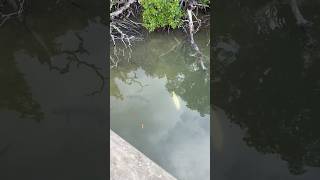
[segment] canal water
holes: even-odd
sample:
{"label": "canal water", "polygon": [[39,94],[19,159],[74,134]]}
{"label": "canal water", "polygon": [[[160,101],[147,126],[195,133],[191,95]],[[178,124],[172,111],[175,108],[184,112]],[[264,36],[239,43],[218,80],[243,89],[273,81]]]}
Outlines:
{"label": "canal water", "polygon": [[[106,129],[108,121],[107,108],[107,85],[103,86],[103,80],[100,75],[107,76],[108,66],[106,59],[106,50],[107,46],[106,39],[102,38],[106,36],[106,27],[101,17],[105,17],[105,1],[95,1],[81,0],[74,4],[70,1],[42,0],[25,1],[25,10],[20,18],[13,17],[7,20],[0,28],[0,179],[5,180],[23,179],[28,180],[69,180],[73,179],[84,180],[92,179],[99,180],[106,180],[107,137],[108,129]],[[7,7],[8,12],[13,10]]]}
{"label": "canal water", "polygon": [[[163,33],[150,33],[142,42],[137,42],[133,45],[131,55],[119,56],[119,62],[117,67],[111,69],[110,85],[111,129],[114,131],[151,159],[178,179],[189,180],[210,180],[210,86],[209,71],[203,71],[194,58],[190,56],[192,52],[186,38],[185,34],[177,32]],[[200,48],[206,56],[205,64],[209,67],[209,32],[205,30],[196,34],[196,39]]]}
{"label": "canal water", "polygon": [[213,68],[214,74],[212,81],[213,92],[212,97],[214,106],[213,111],[214,168],[213,177],[217,180],[311,180],[320,179],[320,53],[320,18],[320,1],[298,1],[302,15],[311,23],[307,26],[299,27],[287,1],[262,1],[249,0],[245,1],[215,1],[214,29],[215,37],[213,58],[214,64]]}

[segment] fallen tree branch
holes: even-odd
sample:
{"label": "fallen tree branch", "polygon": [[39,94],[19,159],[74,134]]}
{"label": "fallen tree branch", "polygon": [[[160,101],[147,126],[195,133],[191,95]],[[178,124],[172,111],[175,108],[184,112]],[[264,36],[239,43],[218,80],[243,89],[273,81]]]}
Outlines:
{"label": "fallen tree branch", "polygon": [[[138,37],[143,34],[141,34],[142,24],[132,21],[129,16],[134,15],[132,8],[134,3],[136,8],[141,6],[139,0],[110,0],[112,5],[111,5],[110,9],[114,11],[110,13],[111,22],[110,25],[110,38],[113,45],[113,55],[110,55],[110,67],[112,68],[117,67],[120,61],[119,55],[121,56],[125,56],[124,52],[128,53],[128,62],[131,57],[131,51],[132,42],[138,40],[143,39]],[[180,0],[180,6],[183,11],[187,10],[187,17],[181,21],[186,23],[187,25],[183,27],[186,33],[190,36],[190,40],[191,46],[196,53],[194,55],[198,61],[202,69],[205,70],[207,69],[204,63],[204,60],[206,57],[201,51],[194,39],[194,35],[200,28],[203,22],[197,16],[193,11],[200,9],[205,9],[210,6],[204,4],[200,4],[195,0]],[[165,55],[168,53],[164,53],[160,57]],[[172,48],[175,49],[176,45]],[[195,27],[195,23],[197,24]],[[171,49],[169,52],[173,50]]]}
{"label": "fallen tree branch", "polygon": [[[7,13],[9,14],[2,14],[4,13],[0,12],[0,18],[1,22],[0,23],[0,27],[9,19],[12,17],[16,16],[20,16],[18,15],[22,14],[23,10],[24,10],[24,6],[25,0],[20,0],[19,2],[19,6],[15,12]],[[11,2],[13,6],[16,6],[16,2]]]}
{"label": "fallen tree branch", "polygon": [[159,57],[159,58],[163,56],[165,56],[176,49],[181,43],[175,36],[174,39],[176,42],[176,44],[175,45],[170,48],[172,49],[170,49],[166,52],[161,54]]}
{"label": "fallen tree branch", "polygon": [[194,29],[193,18],[193,14],[192,10],[195,8],[193,7],[187,9],[188,21],[189,30],[190,38],[190,42],[192,47],[196,52],[195,56],[197,56],[200,64],[203,70],[204,70],[208,69],[206,68],[203,61],[204,57],[203,53],[200,50],[197,44],[194,39],[194,33],[195,33]]}
{"label": "fallen tree branch", "polygon": [[296,0],[290,0],[290,3],[291,9],[297,21],[297,24],[300,26],[304,26],[311,25],[311,23],[305,19],[301,13]]}
{"label": "fallen tree branch", "polygon": [[[135,3],[139,1],[135,0],[122,0],[116,1],[110,0],[114,2],[113,3],[111,9],[116,9],[110,13],[111,22],[110,23],[110,38],[113,45],[113,54],[110,54],[110,69],[117,67],[120,60],[119,56],[123,57],[127,56],[127,60],[130,61],[132,51],[131,46],[134,41],[142,40],[141,35],[142,35],[141,30],[142,24],[134,21],[131,18],[131,16],[135,16],[132,8],[130,7]],[[127,13],[125,16],[125,11]]]}
{"label": "fallen tree branch", "polygon": [[[124,5],[115,11],[111,13],[110,12],[110,16],[111,20],[123,13],[124,11],[128,9],[131,5],[132,4],[136,2],[136,0],[128,0],[128,2],[124,3]],[[123,4],[123,2],[119,2],[122,4]]]}

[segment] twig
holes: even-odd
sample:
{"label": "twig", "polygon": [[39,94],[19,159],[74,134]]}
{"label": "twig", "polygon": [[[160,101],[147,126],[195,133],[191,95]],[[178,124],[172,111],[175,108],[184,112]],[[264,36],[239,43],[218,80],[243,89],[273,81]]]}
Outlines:
{"label": "twig", "polygon": [[2,19],[2,21],[0,23],[0,27],[9,19],[14,16],[20,16],[18,15],[22,14],[23,10],[24,10],[24,6],[25,0],[21,0],[19,5],[19,9],[18,7],[17,11],[7,14],[2,14],[0,11],[0,19]]}

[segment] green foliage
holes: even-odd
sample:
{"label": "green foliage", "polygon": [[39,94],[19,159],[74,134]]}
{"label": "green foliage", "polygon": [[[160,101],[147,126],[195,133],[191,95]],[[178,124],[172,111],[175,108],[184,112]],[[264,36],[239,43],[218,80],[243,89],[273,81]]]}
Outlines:
{"label": "green foliage", "polygon": [[143,7],[143,24],[149,31],[153,31],[157,28],[166,27],[168,26],[174,29],[180,26],[181,25],[181,21],[183,14],[181,9],[179,5],[179,0],[142,0],[141,4]]}

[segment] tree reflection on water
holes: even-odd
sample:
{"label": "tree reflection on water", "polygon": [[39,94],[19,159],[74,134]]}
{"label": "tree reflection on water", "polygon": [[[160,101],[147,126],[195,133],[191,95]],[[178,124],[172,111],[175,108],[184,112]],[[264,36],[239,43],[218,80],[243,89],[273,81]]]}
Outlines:
{"label": "tree reflection on water", "polygon": [[[305,13],[314,26],[301,29],[296,23],[290,11],[283,5],[278,6],[278,16],[285,19],[286,24],[279,29],[270,30],[270,24],[268,24],[268,30],[261,34],[252,15],[261,9],[251,9],[247,6],[250,2],[243,3],[240,8],[233,3],[216,5],[218,9],[217,16],[224,11],[233,12],[232,17],[237,17],[237,21],[233,20],[230,24],[223,23],[216,31],[215,54],[216,62],[214,68],[215,76],[213,96],[214,104],[224,109],[230,120],[240,126],[245,132],[244,140],[248,146],[255,148],[259,152],[265,154],[269,153],[278,154],[280,158],[288,162],[288,168],[292,174],[301,174],[306,172],[305,166],[320,167],[320,110],[320,78],[320,61],[319,32],[320,24],[317,18],[319,14],[315,7],[319,8],[320,4],[312,1],[302,4]],[[237,42],[238,46],[230,42]]]}

